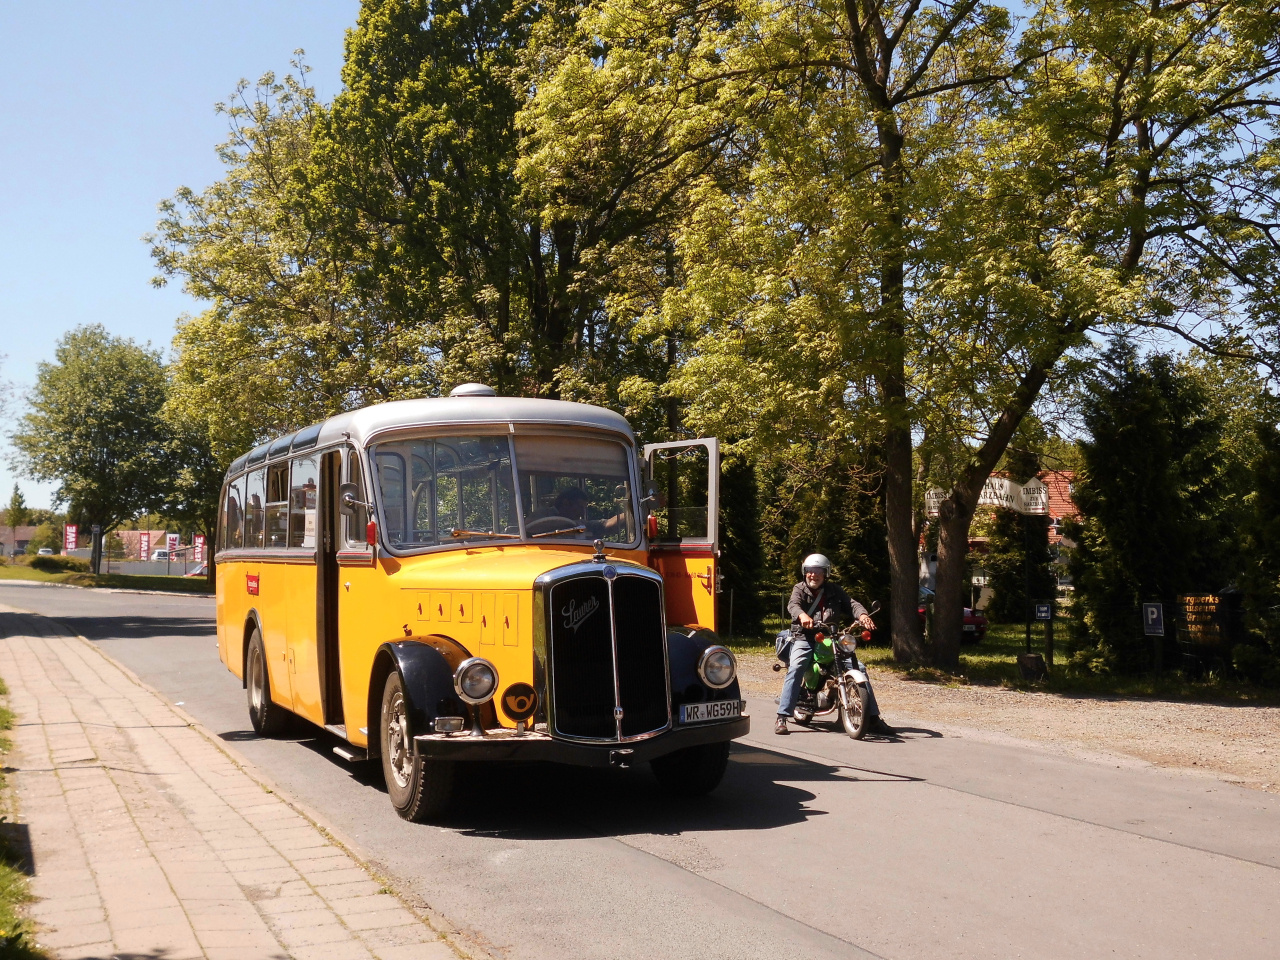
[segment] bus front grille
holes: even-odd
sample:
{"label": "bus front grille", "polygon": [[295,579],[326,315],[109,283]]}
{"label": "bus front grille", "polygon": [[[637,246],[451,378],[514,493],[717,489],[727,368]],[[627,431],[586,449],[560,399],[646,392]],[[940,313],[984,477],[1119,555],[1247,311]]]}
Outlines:
{"label": "bus front grille", "polygon": [[648,577],[620,574],[611,582],[593,572],[553,584],[547,596],[547,633],[554,729],[557,734],[580,739],[613,740],[637,737],[666,728],[670,721],[661,585]]}

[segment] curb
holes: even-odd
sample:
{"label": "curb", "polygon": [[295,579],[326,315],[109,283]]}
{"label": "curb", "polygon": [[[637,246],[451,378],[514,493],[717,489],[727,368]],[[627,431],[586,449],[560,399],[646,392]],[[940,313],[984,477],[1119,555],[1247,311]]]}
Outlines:
{"label": "curb", "polygon": [[27,585],[45,588],[83,590],[123,594],[165,596],[215,599],[215,593],[200,593],[132,588],[88,586],[81,585],[15,578],[0,578],[0,587],[8,584]]}
{"label": "curb", "polygon": [[[248,760],[232,752],[223,740],[127,667],[111,657],[91,641],[72,630],[58,618],[12,607],[12,611],[39,618],[54,624],[69,638],[76,640],[113,665],[133,683],[159,699],[185,723],[224,755],[242,772],[261,787],[299,814],[339,847],[375,880],[379,882],[411,913],[440,935],[453,950],[468,960],[497,960],[450,921],[425,903],[410,901],[402,892],[391,885],[388,878],[376,870],[354,841],[339,830],[329,825],[323,815],[289,792],[281,788]],[[120,590],[115,592],[172,595],[164,591],[136,591]],[[42,584],[80,589],[98,589],[59,584]]]}

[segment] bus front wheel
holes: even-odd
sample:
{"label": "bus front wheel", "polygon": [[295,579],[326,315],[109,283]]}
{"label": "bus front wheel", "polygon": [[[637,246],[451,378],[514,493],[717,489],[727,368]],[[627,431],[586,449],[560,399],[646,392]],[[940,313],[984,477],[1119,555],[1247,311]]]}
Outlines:
{"label": "bus front wheel", "polygon": [[251,633],[246,664],[246,687],[248,707],[252,728],[257,734],[267,737],[276,736],[284,732],[288,722],[287,711],[272,700],[265,651],[260,631],[255,625]]}
{"label": "bus front wheel", "polygon": [[425,822],[442,814],[447,808],[451,799],[454,779],[454,766],[451,762],[425,759],[416,748],[409,725],[403,678],[394,670],[386,680],[382,699],[380,728],[382,765],[389,796],[394,807],[401,817],[412,822]]}

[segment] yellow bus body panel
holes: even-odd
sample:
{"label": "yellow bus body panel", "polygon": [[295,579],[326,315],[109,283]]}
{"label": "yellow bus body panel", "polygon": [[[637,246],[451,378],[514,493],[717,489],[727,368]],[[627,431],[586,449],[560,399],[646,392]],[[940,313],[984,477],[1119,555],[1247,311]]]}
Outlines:
{"label": "yellow bus body panel", "polygon": [[[371,674],[375,653],[384,643],[440,635],[458,642],[472,655],[490,660],[498,672],[498,694],[515,682],[533,683],[533,584],[539,574],[591,558],[592,546],[520,544],[448,550],[408,557],[381,556],[373,565],[341,565],[338,569],[338,630],[342,702],[347,740],[366,747]],[[273,560],[247,561],[237,559],[218,563],[217,594],[219,651],[230,670],[243,678],[244,645],[248,632],[246,625],[255,611],[262,624],[273,701],[318,724],[323,722],[317,656],[316,565]],[[645,564],[645,551],[610,551],[610,558]],[[258,596],[248,594],[249,577],[258,576]],[[515,726],[498,710],[499,723]]]}

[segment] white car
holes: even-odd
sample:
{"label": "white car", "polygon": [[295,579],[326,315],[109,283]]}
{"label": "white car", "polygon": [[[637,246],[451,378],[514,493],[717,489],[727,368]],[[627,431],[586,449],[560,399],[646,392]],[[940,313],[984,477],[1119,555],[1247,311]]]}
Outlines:
{"label": "white car", "polygon": [[37,554],[39,556],[50,556],[54,555],[54,551],[52,548],[44,547],[38,549]]}
{"label": "white car", "polygon": [[158,548],[152,551],[150,558],[153,561],[167,561],[171,559],[169,550],[166,548]]}

